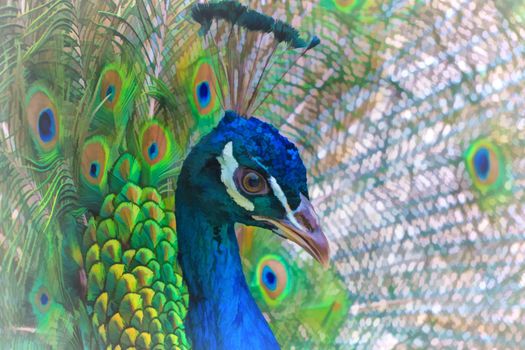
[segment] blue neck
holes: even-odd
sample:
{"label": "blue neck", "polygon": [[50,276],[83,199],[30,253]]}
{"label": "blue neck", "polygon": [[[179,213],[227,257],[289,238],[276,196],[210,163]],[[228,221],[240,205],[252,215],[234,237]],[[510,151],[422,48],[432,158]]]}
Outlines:
{"label": "blue neck", "polygon": [[279,347],[265,319],[251,296],[243,274],[233,222],[211,223],[206,211],[212,208],[201,208],[207,204],[195,201],[194,192],[179,181],[176,197],[177,230],[179,249],[179,258],[185,279],[188,285],[190,300],[186,324],[187,334],[191,340],[193,349],[227,349],[231,350],[242,349],[278,349]]}

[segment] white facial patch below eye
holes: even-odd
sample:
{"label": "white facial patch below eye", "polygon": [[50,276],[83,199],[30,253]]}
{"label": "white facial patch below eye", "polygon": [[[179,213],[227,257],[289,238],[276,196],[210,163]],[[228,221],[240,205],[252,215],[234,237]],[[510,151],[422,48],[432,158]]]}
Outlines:
{"label": "white facial patch below eye", "polygon": [[270,185],[275,195],[278,199],[282,205],[286,212],[288,220],[295,226],[301,228],[305,229],[304,228],[296,219],[293,212],[290,207],[285,194],[284,193],[281,188],[277,181],[274,177],[270,177]]}
{"label": "white facial patch below eye", "polygon": [[255,207],[253,203],[247,198],[242,195],[238,190],[235,184],[234,179],[234,174],[239,165],[234,156],[233,155],[233,145],[232,140],[225,145],[221,156],[217,157],[217,159],[221,167],[221,180],[226,187],[226,191],[235,202],[240,206],[249,211],[253,211]]}

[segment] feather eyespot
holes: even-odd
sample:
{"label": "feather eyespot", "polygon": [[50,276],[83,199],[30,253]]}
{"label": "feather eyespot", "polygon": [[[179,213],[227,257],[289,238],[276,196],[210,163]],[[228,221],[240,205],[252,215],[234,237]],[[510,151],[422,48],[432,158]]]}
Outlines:
{"label": "feather eyespot", "polygon": [[194,103],[200,115],[206,115],[213,111],[216,106],[217,93],[215,88],[217,84],[217,80],[213,68],[206,62],[202,62],[196,71],[193,81],[193,89],[192,94]]}
{"label": "feather eyespot", "polygon": [[257,274],[258,284],[261,288],[261,290],[266,301],[270,304],[278,303],[284,299],[289,292],[290,288],[289,283],[290,283],[288,271],[287,267],[280,257],[272,255],[269,255],[262,258],[259,263],[257,270]]}
{"label": "feather eyespot", "polygon": [[109,109],[112,110],[118,102],[120,95],[122,87],[122,80],[118,72],[114,69],[110,69],[105,72],[102,77],[101,82],[100,97],[104,102],[104,106]]}
{"label": "feather eyespot", "polygon": [[156,123],[152,123],[143,130],[142,137],[142,155],[145,161],[150,165],[154,165],[163,160],[165,156],[167,151],[168,146],[168,137],[166,133],[162,126]]}
{"label": "feather eyespot", "polygon": [[41,286],[34,295],[34,302],[38,310],[43,313],[47,311],[49,308],[51,303],[51,299],[48,291],[46,287],[42,286]]}
{"label": "feather eyespot", "polygon": [[480,139],[473,143],[468,149],[466,153],[466,161],[467,169],[474,185],[482,194],[498,189],[507,181],[506,176],[506,170],[504,154],[498,145],[487,139]]}
{"label": "feather eyespot", "polygon": [[56,108],[46,91],[43,89],[36,88],[36,90],[29,98],[26,113],[27,111],[27,120],[35,136],[35,140],[41,150],[48,151],[53,149],[58,139],[60,130],[60,126]]}
{"label": "feather eyespot", "polygon": [[90,183],[94,185],[99,185],[103,180],[108,158],[108,148],[105,142],[100,137],[96,137],[86,142],[84,146],[81,159],[81,171],[85,179]]}
{"label": "feather eyespot", "polygon": [[252,169],[244,167],[240,167],[235,171],[234,175],[237,185],[241,190],[247,194],[252,195],[263,195],[269,193],[269,188],[266,180],[263,175],[256,171]]}

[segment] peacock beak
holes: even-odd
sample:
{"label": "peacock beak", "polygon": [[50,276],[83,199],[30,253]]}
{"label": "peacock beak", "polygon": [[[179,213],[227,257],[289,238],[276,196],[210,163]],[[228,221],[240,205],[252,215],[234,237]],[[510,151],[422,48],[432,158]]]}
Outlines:
{"label": "peacock beak", "polygon": [[254,220],[266,222],[274,226],[277,233],[294,242],[304,249],[321,264],[326,267],[328,266],[329,254],[329,247],[327,239],[320,227],[319,220],[310,201],[302,194],[300,195],[301,201],[297,209],[282,219],[277,219],[264,216],[253,216]]}

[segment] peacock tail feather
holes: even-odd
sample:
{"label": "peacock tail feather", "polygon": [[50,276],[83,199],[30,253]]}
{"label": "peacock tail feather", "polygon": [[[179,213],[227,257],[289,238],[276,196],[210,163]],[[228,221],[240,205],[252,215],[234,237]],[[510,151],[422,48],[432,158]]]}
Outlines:
{"label": "peacock tail feather", "polygon": [[290,245],[283,246],[280,238],[268,237],[266,230],[243,226],[238,231],[239,244],[243,263],[244,272],[252,293],[261,310],[268,316],[270,325],[282,348],[325,348],[333,346],[335,340],[341,330],[352,303],[347,288],[340,279],[335,268],[325,269],[315,262],[302,260],[290,250]]}
{"label": "peacock tail feather", "polygon": [[[322,43],[304,55],[312,40],[297,44],[299,52],[286,47],[261,53],[265,57],[235,56],[231,47],[214,48],[229,32],[212,25],[199,37],[200,26],[190,20],[189,1],[121,0],[31,0],[0,3],[0,339],[6,348],[169,348],[191,348],[183,327],[189,296],[176,259],[178,247],[174,216],[174,187],[183,160],[197,140],[215,126],[225,110],[234,106],[272,122],[299,146],[310,177],[311,197],[330,240],[331,264],[325,271],[296,249],[259,229],[243,228],[238,232],[244,270],[250,289],[283,348],[319,349],[380,348],[518,348],[523,341],[523,256],[525,150],[523,36],[524,6],[518,2],[373,0],[246,1],[251,7],[290,23],[306,33],[315,33]],[[260,82],[228,78],[253,69],[260,73]],[[235,40],[259,42],[260,37],[234,32]]]}

